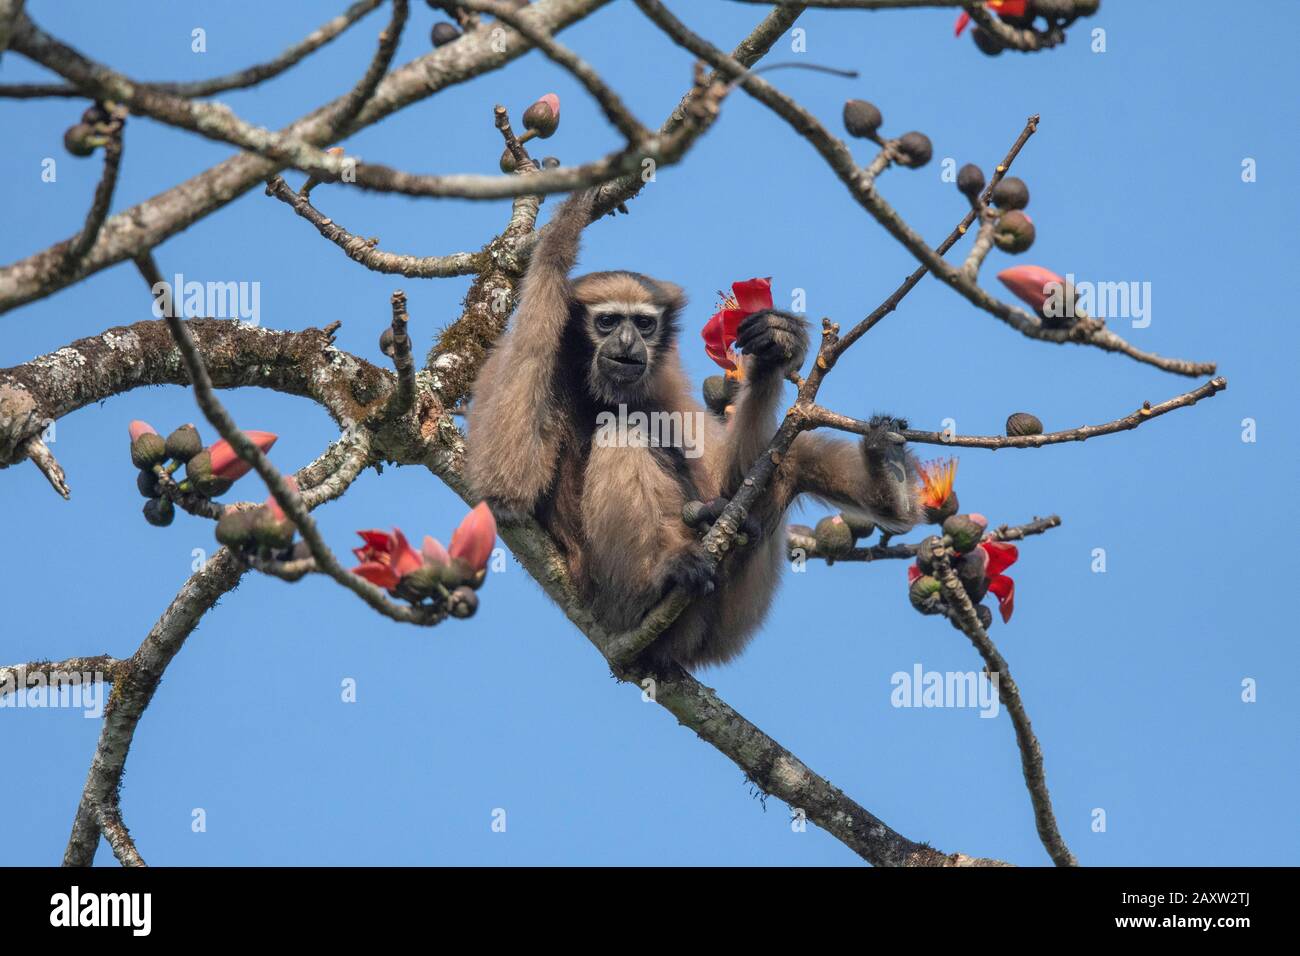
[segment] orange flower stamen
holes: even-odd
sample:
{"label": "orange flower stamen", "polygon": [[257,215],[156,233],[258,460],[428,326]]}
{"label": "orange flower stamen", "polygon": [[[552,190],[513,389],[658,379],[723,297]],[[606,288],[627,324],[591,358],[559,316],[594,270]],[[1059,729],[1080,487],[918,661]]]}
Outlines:
{"label": "orange flower stamen", "polygon": [[943,506],[952,495],[957,467],[957,458],[947,458],[923,463],[920,467],[921,503],[928,508],[937,509]]}

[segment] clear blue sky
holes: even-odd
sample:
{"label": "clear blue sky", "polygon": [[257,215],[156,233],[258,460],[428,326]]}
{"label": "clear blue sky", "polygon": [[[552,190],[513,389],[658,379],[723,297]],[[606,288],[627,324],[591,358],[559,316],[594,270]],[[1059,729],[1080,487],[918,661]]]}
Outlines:
{"label": "clear blue sky", "polygon": [[[962,503],[1000,524],[1057,512],[1064,526],[1021,547],[1016,618],[994,628],[1039,734],[1061,830],[1084,864],[1296,864],[1298,650],[1285,610],[1297,515],[1294,374],[1298,340],[1289,291],[1297,254],[1296,5],[1274,1],[1258,13],[1110,0],[1056,52],[988,58],[952,35],[953,11],[806,13],[807,59],[862,71],[857,81],[788,70],[771,76],[837,130],[845,97],[869,98],[882,108],[887,135],[920,128],[934,140],[935,160],[922,171],[890,170],[880,188],[917,229],[936,243],[963,214],[964,199],[940,177],[942,158],[993,165],[1033,111],[1044,121],[1015,168],[1029,183],[1039,241],[1025,257],[992,253],[982,281],[1017,261],[1098,280],[1151,282],[1151,326],[1115,326],[1143,349],[1220,363],[1229,391],[1130,433],[1036,451],[964,452],[957,483]],[[146,859],[156,864],[853,864],[858,858],[818,829],[792,833],[783,803],[756,801],[735,765],[610,675],[599,657],[516,564],[487,583],[478,617],[427,631],[383,621],[324,579],[291,586],[253,574],[207,618],[172,665],[140,726],[127,767],[122,807]],[[978,658],[961,633],[909,609],[902,562],[789,573],[764,630],[739,662],[703,675],[730,703],[900,832],[946,850],[1044,864],[1009,722],[962,710],[893,709],[889,676],[899,670],[979,670]],[[684,336],[686,364],[697,380],[713,372],[695,333],[733,280],[772,274],[778,298],[804,287],[810,315],[850,323],[868,312],[913,268],[913,260],[853,203],[805,142],[739,92],[684,164],[662,172],[624,216],[589,229],[584,268],[630,267],[679,281],[692,298]],[[0,472],[0,657],[6,662],[133,650],[190,572],[193,548],[213,549],[211,524],[181,514],[168,530],[145,525],[126,452],[126,422],[143,417],[162,430],[202,418],[185,390],[157,387],[120,396],[59,421],[56,448],[75,492],[64,504],[30,465]],[[963,433],[998,433],[1008,413],[1027,408],[1053,429],[1109,420],[1196,384],[1114,355],[1029,341],[929,279],[843,360],[822,393],[829,406],[855,416],[888,409],[934,430],[952,416]],[[291,330],[342,320],[339,345],[375,361],[392,289],[408,291],[414,333],[423,344],[456,314],[469,280],[406,281],[366,272],[258,189],[157,249],[161,270],[200,279],[261,281],[262,324]],[[31,15],[58,37],[142,80],[205,78],[272,57],[343,4],[319,3],[292,17],[243,0],[220,5],[29,3]],[[517,112],[548,90],[563,97],[563,125],[546,150],[576,163],[615,147],[615,135],[570,78],[537,55],[425,101],[348,142],[363,157],[418,171],[494,171],[501,147],[490,112],[498,100]],[[71,711],[0,710],[0,748],[9,764],[0,793],[0,864],[52,864],[60,860],[100,725]],[[101,163],[67,157],[60,140],[84,103],[0,101],[0,261],[9,262],[71,235],[82,221]],[[657,126],[689,84],[690,60],[619,2],[562,36],[602,71],[646,123]],[[424,254],[476,248],[506,220],[507,204],[409,200],[320,188],[324,212],[390,250]],[[0,318],[0,367],[22,362],[86,335],[151,317],[138,274],[126,264]],[[316,514],[330,543],[342,552],[357,528],[392,525],[445,538],[466,509],[425,471],[389,468]],[[368,60],[384,14],[377,14],[288,76],[227,99],[246,119],[276,127],[349,88]],[[132,118],[115,210],[122,210],[225,158],[230,149]],[[225,397],[242,425],[281,433],[272,458],[287,470],[309,461],[334,435],[322,410],[286,396],[245,390]],[[673,3],[693,27],[728,48],[764,14],[760,6]],[[432,15],[417,2],[397,62],[425,53]],[[6,83],[48,76],[10,52],[0,70]],[[1086,29],[1105,28],[1107,52],[1091,53]],[[58,158],[58,183],[40,182],[43,157]],[[207,29],[208,53],[189,52],[194,26]],[[339,701],[344,678],[358,681],[358,703]],[[1091,573],[1093,548],[1106,549],[1108,573]],[[1258,681],[1258,702],[1240,701],[1242,679]],[[1258,182],[1241,182],[1244,157],[1258,161]],[[207,811],[207,833],[190,832],[193,808]],[[1240,440],[1245,417],[1258,421],[1258,442]],[[1093,808],[1107,811],[1107,832],[1091,832]],[[507,810],[507,832],[491,832],[493,809]],[[794,60],[784,39],[771,60]],[[261,499],[252,477],[237,489]]]}

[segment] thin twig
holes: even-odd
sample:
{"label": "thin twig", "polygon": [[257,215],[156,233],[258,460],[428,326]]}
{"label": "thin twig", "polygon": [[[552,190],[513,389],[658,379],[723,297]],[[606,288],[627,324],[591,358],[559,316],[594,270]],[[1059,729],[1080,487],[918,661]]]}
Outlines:
{"label": "thin twig", "polygon": [[388,274],[398,274],[410,278],[444,278],[476,273],[482,267],[484,259],[483,253],[456,253],[448,255],[422,257],[388,252],[378,249],[374,241],[355,235],[321,213],[312,204],[308,196],[294,192],[280,176],[276,175],[267,182],[266,194],[290,206],[296,214],[313,225],[322,236],[339,247],[352,259],[373,271]]}
{"label": "thin twig", "polygon": [[[82,230],[68,245],[58,270],[64,275],[73,274],[96,240],[110,209],[119,174],[123,151],[123,123],[125,116],[124,110],[120,115],[114,115],[106,127],[106,141],[103,146],[104,154],[103,171]],[[114,106],[109,109],[116,111],[118,107]]]}
{"label": "thin twig", "polygon": [[[878,544],[873,546],[855,547],[845,554],[829,558],[819,550],[814,536],[787,530],[787,546],[791,558],[818,559],[838,562],[868,562],[893,559],[908,560],[916,557],[921,543],[891,544]],[[1022,540],[1026,537],[1043,533],[1062,524],[1059,516],[1052,515],[1045,518],[1036,518],[1024,524],[1015,526],[1003,525],[984,535],[985,540],[1002,541]]]}
{"label": "thin twig", "polygon": [[1011,717],[1022,762],[1022,769],[1033,807],[1038,834],[1049,855],[1058,866],[1077,866],[1077,861],[1062,837],[1054,815],[1046,782],[1042,750],[1034,733],[1017,685],[1010,673],[1009,667],[980,622],[977,613],[946,552],[942,549],[934,549],[935,576],[941,583],[945,602],[953,612],[948,619],[969,638],[983,659],[991,679],[996,678],[999,698]]}
{"label": "thin twig", "polygon": [[41,434],[35,434],[22,443],[21,448],[26,455],[42,473],[54,489],[66,500],[70,500],[70,490],[64,470],[42,438]]}
{"label": "thin twig", "polygon": [[411,351],[412,345],[408,330],[409,317],[407,311],[407,302],[405,293],[399,289],[391,295],[392,318],[390,327],[392,350],[390,354],[398,376],[398,388],[386,412],[386,416],[398,416],[406,414],[414,408],[416,399],[415,369]]}
{"label": "thin twig", "polygon": [[589,64],[558,42],[546,31],[537,27],[508,3],[497,0],[448,0],[453,6],[492,15],[522,35],[546,56],[572,74],[597,102],[607,119],[624,137],[629,144],[638,144],[651,135],[619,97]]}
{"label": "thin twig", "polygon": [[[281,74],[330,42],[363,17],[381,4],[385,0],[359,0],[342,13],[323,24],[299,42],[287,48],[281,55],[270,61],[248,67],[242,70],[205,80],[181,82],[154,82],[142,84],[151,88],[183,97],[205,97],[232,90],[249,88]],[[0,98],[32,98],[49,97],[79,98],[91,95],[73,84],[0,84]]]}

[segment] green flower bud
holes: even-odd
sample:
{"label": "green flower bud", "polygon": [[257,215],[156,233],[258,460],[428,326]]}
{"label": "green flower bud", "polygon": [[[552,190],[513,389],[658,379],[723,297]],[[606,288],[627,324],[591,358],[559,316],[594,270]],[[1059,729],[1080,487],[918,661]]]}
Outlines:
{"label": "green flower bud", "polygon": [[992,203],[1005,210],[1014,210],[1027,208],[1029,200],[1029,192],[1027,186],[1022,179],[1012,176],[1003,179],[995,186],[992,195]]}
{"label": "green flower bud", "polygon": [[70,154],[77,157],[86,157],[92,155],[98,143],[95,133],[91,126],[85,123],[80,123],[71,127],[64,133],[64,146]]}
{"label": "green flower bud", "polygon": [[896,144],[898,150],[902,155],[901,164],[910,168],[919,168],[925,166],[930,160],[932,156],[932,145],[929,137],[922,133],[914,131],[905,134],[899,138]]}
{"label": "green flower bud", "polygon": [[111,117],[101,103],[96,102],[85,110],[81,118],[81,123],[91,126],[106,124],[110,121]]}
{"label": "green flower bud", "polygon": [[994,240],[998,248],[1006,252],[1017,254],[1026,251],[1032,246],[1036,236],[1035,226],[1024,213],[1018,210],[1012,210],[1003,214],[995,227]]}
{"label": "green flower bud", "polygon": [[557,131],[559,123],[559,99],[553,94],[546,94],[526,109],[522,117],[524,127],[535,132],[539,138],[548,138]]}
{"label": "green flower bud", "polygon": [[166,460],[167,456],[165,443],[161,435],[153,432],[148,432],[138,436],[130,445],[131,462],[138,468],[143,469],[149,468]]}
{"label": "green flower bud", "polygon": [[156,474],[150,469],[143,469],[138,472],[137,479],[137,487],[142,496],[146,498],[154,498],[159,497],[161,493],[159,480]]}
{"label": "green flower bud", "polygon": [[149,524],[160,527],[168,526],[173,522],[175,515],[174,505],[169,498],[154,498],[146,502],[143,509],[144,517]]}
{"label": "green flower bud", "polygon": [[203,444],[198,432],[193,424],[187,424],[179,427],[168,436],[165,442],[167,456],[177,461],[187,462],[203,450]]}
{"label": "green flower bud", "polygon": [[478,596],[470,587],[462,586],[452,590],[448,600],[448,611],[454,617],[463,619],[471,617],[476,611],[478,606]]}
{"label": "green flower bud", "polygon": [[876,137],[877,132],[883,121],[881,113],[875,105],[867,101],[855,99],[851,99],[845,102],[843,113],[843,120],[846,130],[851,137],[872,139]]}
{"label": "green flower bud", "polygon": [[1006,424],[1006,435],[1011,436],[1023,436],[1038,435],[1043,433],[1043,424],[1036,416],[1026,412],[1017,412],[1008,417]]}
{"label": "green flower bud", "polygon": [[871,535],[875,529],[874,523],[861,514],[852,512],[841,512],[840,516],[849,529],[855,539],[865,538]]}
{"label": "green flower bud", "polygon": [[434,47],[440,47],[457,39],[461,36],[461,31],[454,25],[445,21],[441,21],[434,24],[431,33],[431,40]]}
{"label": "green flower bud", "polygon": [[817,524],[814,533],[819,553],[829,558],[837,558],[848,554],[854,545],[854,537],[849,527],[840,515],[823,517]]}
{"label": "green flower bud", "polygon": [[258,512],[254,509],[236,509],[227,507],[217,522],[215,533],[218,542],[234,550],[239,550],[251,542],[254,536],[254,527]]}
{"label": "green flower bud", "polygon": [[973,199],[979,195],[986,185],[985,177],[981,169],[977,165],[969,163],[959,169],[956,181],[959,191]]}
{"label": "green flower bud", "polygon": [[234,483],[227,479],[214,477],[194,480],[194,488],[201,495],[210,499],[215,499],[226,493]]}
{"label": "green flower bud", "polygon": [[296,529],[292,521],[276,517],[269,508],[263,506],[251,512],[254,516],[252,527],[254,538],[258,544],[274,550],[286,549],[292,545]]}
{"label": "green flower bud", "polygon": [[1001,40],[980,26],[976,26],[972,32],[972,39],[979,50],[989,56],[999,55],[1005,48]]}
{"label": "green flower bud", "polygon": [[983,536],[985,527],[967,515],[961,514],[954,514],[943,522],[942,529],[944,533],[951,541],[953,549],[961,554],[968,552],[975,548]]}
{"label": "green flower bud", "polygon": [[909,588],[909,598],[914,608],[923,613],[928,614],[939,613],[940,605],[941,583],[935,578],[928,575],[921,575],[912,582]]}
{"label": "green flower bud", "polygon": [[972,602],[978,604],[988,592],[986,572],[988,565],[988,557],[983,549],[976,548],[968,553],[962,555],[954,564],[954,569]]}
{"label": "green flower bud", "polygon": [[938,508],[926,506],[924,512],[926,523],[940,525],[949,517],[956,513],[959,508],[957,494],[954,490]]}
{"label": "green flower bud", "polygon": [[210,452],[205,449],[186,461],[186,476],[192,483],[201,479],[213,477]]}

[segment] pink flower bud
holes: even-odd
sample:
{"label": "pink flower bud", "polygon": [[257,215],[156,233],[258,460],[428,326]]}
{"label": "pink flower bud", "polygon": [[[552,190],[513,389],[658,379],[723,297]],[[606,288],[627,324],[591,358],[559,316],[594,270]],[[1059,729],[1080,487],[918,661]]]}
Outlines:
{"label": "pink flower bud", "polygon": [[143,434],[158,434],[156,430],[151,425],[144,421],[140,420],[132,420],[129,424],[129,434],[132,444]]}
{"label": "pink flower bud", "polygon": [[1055,294],[1065,296],[1066,280],[1057,274],[1043,267],[1032,265],[1022,265],[1009,268],[999,273],[998,278],[1012,293],[1031,306],[1035,313],[1042,314],[1045,303]]}
{"label": "pink flower bud", "polygon": [[[251,471],[251,466],[240,458],[229,443],[222,439],[209,448],[212,475],[229,481],[234,481]],[[259,431],[245,431],[245,436],[265,454],[274,444],[279,437],[274,433]]]}
{"label": "pink flower bud", "polygon": [[[276,521],[282,521],[286,520],[286,515],[272,494],[266,499],[265,506],[270,512]],[[292,491],[296,494],[300,491],[296,478],[292,476],[284,477],[284,484]]]}
{"label": "pink flower bud", "polygon": [[429,536],[424,536],[421,553],[426,563],[442,567],[448,565],[450,561],[450,557],[447,551],[439,541]]}
{"label": "pink flower bud", "polygon": [[475,572],[485,569],[496,540],[496,526],[494,517],[485,502],[481,502],[466,516],[453,534],[449,551],[449,557],[463,559]]}

